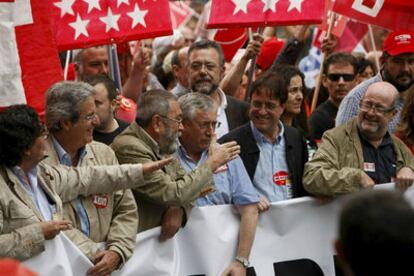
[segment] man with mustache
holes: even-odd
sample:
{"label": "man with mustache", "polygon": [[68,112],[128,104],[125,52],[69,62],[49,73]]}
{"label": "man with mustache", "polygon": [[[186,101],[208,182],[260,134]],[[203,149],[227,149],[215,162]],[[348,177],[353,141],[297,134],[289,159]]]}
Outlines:
{"label": "man with mustache", "polygon": [[[116,137],[111,146],[114,150],[120,163],[145,163],[154,161],[175,153],[177,148],[177,140],[182,130],[182,112],[175,96],[167,91],[161,90],[151,90],[143,93],[139,100],[136,120],[122,133]],[[149,188],[145,190],[132,190],[138,206],[139,223],[138,233],[161,225],[160,241],[165,240],[174,236],[181,226],[185,224],[192,206],[192,201],[196,198],[177,194],[180,200],[179,205],[158,199],[158,190]],[[145,183],[161,183],[166,186],[198,185],[200,183],[213,183],[213,173],[218,167],[235,158],[239,152],[239,147],[233,142],[222,145],[212,144],[209,149],[210,153],[205,163],[188,174],[184,171],[176,159],[164,170],[148,175],[145,179]],[[203,191],[204,192],[212,191],[212,187]]]}
{"label": "man with mustache", "polygon": [[[384,41],[382,58],[380,60],[382,64],[380,72],[372,78],[363,82],[354,88],[343,100],[338,111],[336,121],[336,126],[343,124],[349,120],[357,114],[359,109],[359,103],[366,92],[369,85],[376,82],[385,81],[391,83],[398,91],[403,96],[410,88],[412,89],[414,81],[414,31],[396,31],[390,33]],[[397,111],[396,115],[390,122],[388,128],[390,132],[394,132],[400,120],[400,111],[403,105],[403,97],[400,97],[397,103]]]}
{"label": "man with mustache", "polygon": [[218,138],[229,132],[231,130],[247,122],[248,120],[248,104],[240,101],[233,97],[226,95],[219,87],[219,85],[224,76],[225,68],[225,62],[223,52],[221,46],[214,41],[206,40],[201,40],[192,44],[188,51],[188,61],[187,63],[189,75],[189,81],[192,92],[198,92],[211,96],[218,105],[217,118],[219,123],[216,129],[216,133]]}
{"label": "man with mustache", "polygon": [[371,187],[376,184],[386,183],[394,181],[398,184],[411,185],[414,178],[414,158],[408,148],[397,138],[388,132],[388,123],[397,115],[397,105],[399,98],[398,90],[391,84],[387,82],[376,82],[369,86],[364,96],[360,102],[358,116],[340,126],[326,132],[323,137],[320,146],[314,155],[312,160],[306,164],[303,179],[305,189],[310,193],[315,195],[332,196],[352,192]]}
{"label": "man with mustache", "polygon": [[328,99],[319,105],[311,115],[308,122],[309,126],[310,136],[312,140],[319,141],[325,131],[334,127],[335,127],[335,118],[340,104],[344,97],[353,89],[356,84],[357,62],[356,58],[350,54],[339,52],[331,55],[327,58],[324,65],[323,80],[323,85],[327,90],[329,95]]}

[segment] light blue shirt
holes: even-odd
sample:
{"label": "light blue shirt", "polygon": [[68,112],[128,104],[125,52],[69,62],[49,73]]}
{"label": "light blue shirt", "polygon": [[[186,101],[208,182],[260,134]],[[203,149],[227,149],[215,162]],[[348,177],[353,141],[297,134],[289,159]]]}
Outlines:
{"label": "light blue shirt", "polygon": [[274,144],[270,141],[256,128],[252,122],[250,122],[251,128],[258,147],[260,151],[260,155],[255,172],[253,180],[253,183],[257,190],[271,202],[275,202],[292,198],[292,191],[291,182],[288,176],[288,168],[286,160],[286,148],[284,134],[284,125],[279,121],[279,134]]}
{"label": "light blue shirt", "polygon": [[[88,217],[85,209],[82,202],[81,197],[78,197],[75,201],[75,207],[80,219],[80,223],[81,231],[87,236],[89,236],[90,232],[90,225]],[[60,164],[68,166],[72,166],[72,162],[70,157],[69,155],[63,148],[56,139],[52,136],[52,140],[53,144],[58,156]],[[81,148],[79,151],[79,157],[78,162],[75,166],[80,166],[81,160],[85,157],[86,153],[86,152],[85,148]]]}
{"label": "light blue shirt", "polygon": [[[259,203],[259,195],[252,184],[241,159],[240,158],[236,158],[218,169],[214,174],[214,179],[216,191],[208,194],[205,196],[197,199],[196,204],[198,206],[228,204],[245,205]],[[177,157],[185,171],[189,173],[195,169],[199,165],[203,164],[206,160],[208,156],[208,152],[206,149],[202,154],[201,159],[197,162],[193,161],[187,153],[182,145],[180,145],[177,150]]]}
{"label": "light blue shirt", "polygon": [[37,168],[35,167],[29,171],[26,179],[24,172],[19,166],[14,166],[12,170],[18,178],[22,187],[26,190],[35,204],[35,205],[42,215],[45,221],[52,221],[53,211],[55,209],[55,205],[52,205],[49,201],[42,187],[38,183],[37,172]]}

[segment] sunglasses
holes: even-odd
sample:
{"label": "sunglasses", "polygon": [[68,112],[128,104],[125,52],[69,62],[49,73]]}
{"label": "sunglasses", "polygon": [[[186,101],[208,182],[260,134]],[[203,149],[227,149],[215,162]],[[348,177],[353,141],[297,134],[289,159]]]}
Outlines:
{"label": "sunglasses", "polygon": [[341,77],[342,77],[344,81],[348,82],[354,80],[355,76],[354,74],[336,74],[332,73],[334,74],[328,74],[327,77],[329,80],[334,81],[339,81]]}

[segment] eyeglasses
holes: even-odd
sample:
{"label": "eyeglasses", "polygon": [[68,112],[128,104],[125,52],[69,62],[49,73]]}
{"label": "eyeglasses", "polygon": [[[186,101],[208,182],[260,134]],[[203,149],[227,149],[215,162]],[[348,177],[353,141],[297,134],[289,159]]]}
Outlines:
{"label": "eyeglasses", "polygon": [[178,126],[182,123],[182,119],[177,119],[171,118],[167,116],[159,114],[158,114],[159,116],[165,119],[175,122]]}
{"label": "eyeglasses", "polygon": [[195,71],[198,71],[202,69],[204,65],[207,70],[208,71],[212,71],[218,67],[218,65],[214,63],[208,63],[194,62],[190,64],[190,68]]}
{"label": "eyeglasses", "polygon": [[364,112],[367,112],[372,109],[374,113],[379,115],[383,115],[392,111],[396,108],[395,107],[387,108],[373,104],[372,102],[362,101],[361,100],[360,106],[360,110]]}
{"label": "eyeglasses", "polygon": [[200,124],[198,124],[199,128],[202,130],[206,130],[210,128],[210,126],[213,130],[219,128],[221,126],[221,122],[214,121],[212,122],[207,122]]}
{"label": "eyeglasses", "polygon": [[354,80],[355,76],[354,74],[339,74],[331,73],[333,74],[328,74],[327,76],[329,80],[334,81],[336,82],[340,80],[341,76],[345,82],[348,82]]}
{"label": "eyeglasses", "polygon": [[256,109],[261,109],[263,105],[267,111],[272,111],[281,105],[279,105],[279,104],[267,101],[266,102],[256,101],[252,101],[251,104],[252,107]]}
{"label": "eyeglasses", "polygon": [[89,114],[83,117],[81,117],[82,119],[88,121],[92,121],[97,118],[97,114],[96,113],[93,113]]}

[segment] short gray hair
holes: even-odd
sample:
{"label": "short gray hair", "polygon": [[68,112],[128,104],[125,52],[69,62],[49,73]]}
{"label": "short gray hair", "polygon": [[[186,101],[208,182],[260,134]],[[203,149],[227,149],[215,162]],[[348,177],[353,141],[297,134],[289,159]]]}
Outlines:
{"label": "short gray hair", "polygon": [[183,120],[192,121],[195,117],[197,112],[202,111],[200,112],[205,112],[218,107],[214,101],[211,97],[204,94],[197,92],[193,93],[188,93],[182,96],[178,99],[182,112],[183,116]]}
{"label": "short gray hair", "polygon": [[46,112],[45,116],[46,120],[46,125],[51,132],[58,131],[61,129],[60,120],[69,120],[74,123],[78,122],[80,115],[80,104],[86,100],[89,97],[94,95],[95,91],[93,87],[87,83],[70,81],[62,81],[51,86],[46,93]]}
{"label": "short gray hair", "polygon": [[176,97],[171,93],[165,90],[158,89],[154,90],[150,90],[142,94],[137,103],[136,122],[140,127],[147,127],[151,122],[153,116],[157,114],[164,116],[168,116],[170,109],[169,105],[170,101],[177,101]]}

